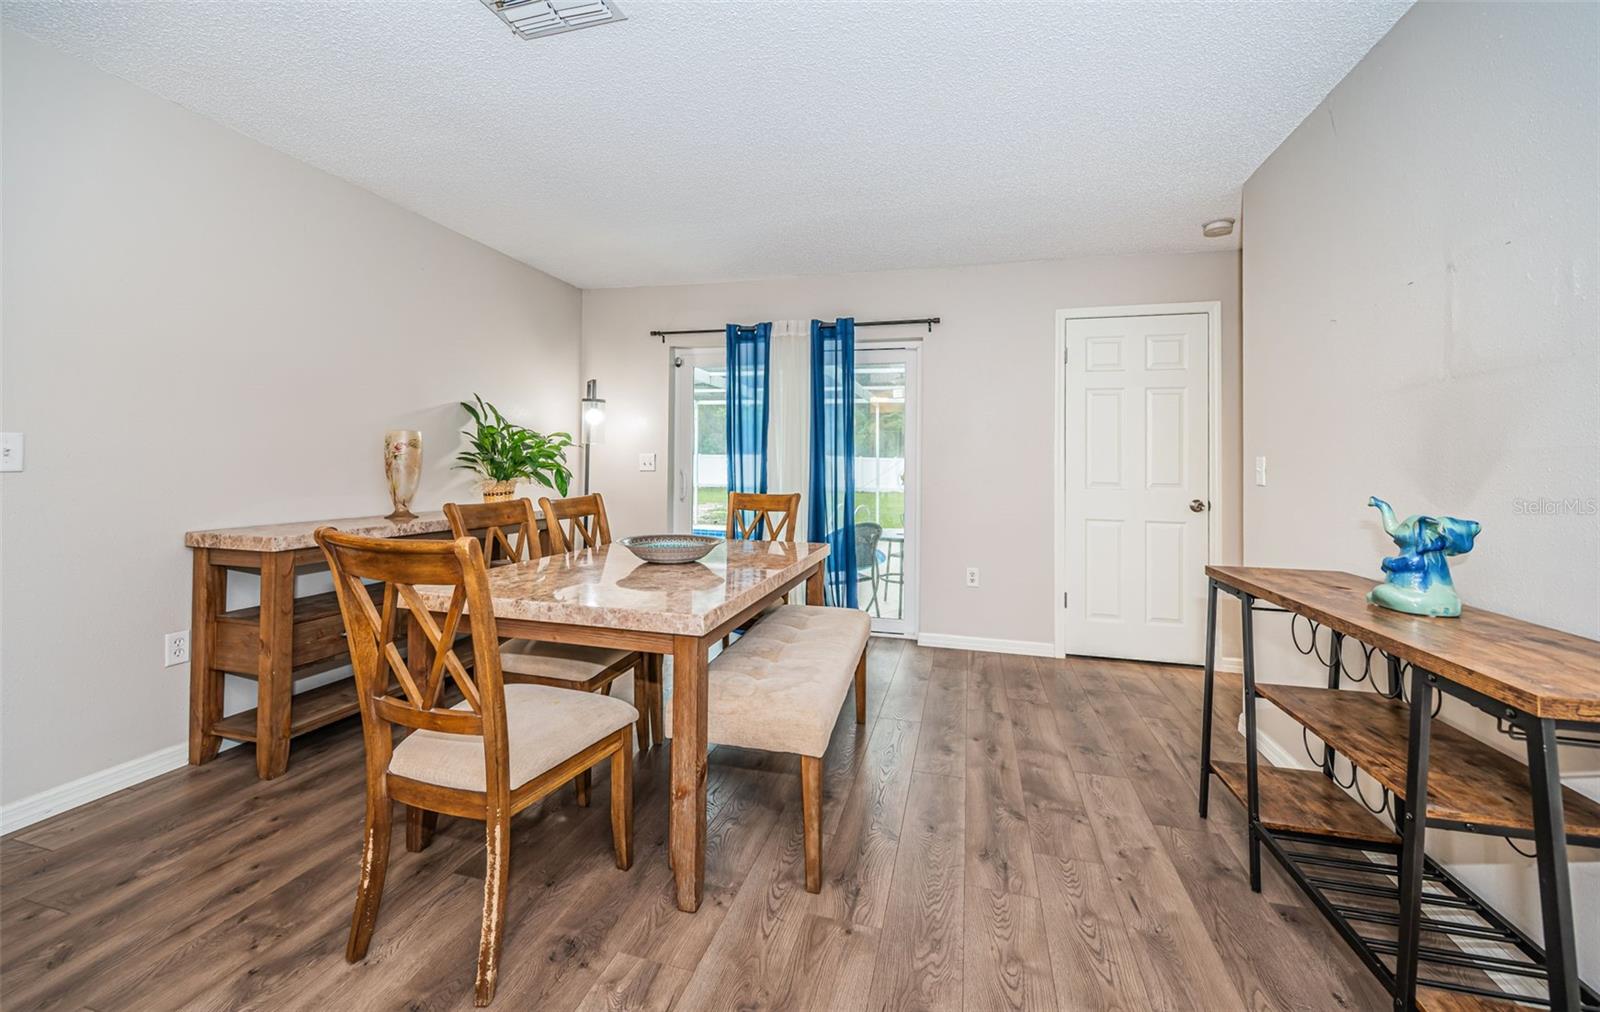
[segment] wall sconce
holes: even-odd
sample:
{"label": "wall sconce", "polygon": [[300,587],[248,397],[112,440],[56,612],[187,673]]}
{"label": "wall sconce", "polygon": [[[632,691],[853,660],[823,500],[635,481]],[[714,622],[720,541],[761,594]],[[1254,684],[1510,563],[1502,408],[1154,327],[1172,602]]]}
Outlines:
{"label": "wall sconce", "polygon": [[597,381],[591,378],[587,383],[586,392],[580,403],[581,408],[580,421],[580,441],[583,446],[583,491],[586,496],[590,491],[590,449],[593,444],[604,442],[604,424],[606,416],[606,401],[597,396]]}

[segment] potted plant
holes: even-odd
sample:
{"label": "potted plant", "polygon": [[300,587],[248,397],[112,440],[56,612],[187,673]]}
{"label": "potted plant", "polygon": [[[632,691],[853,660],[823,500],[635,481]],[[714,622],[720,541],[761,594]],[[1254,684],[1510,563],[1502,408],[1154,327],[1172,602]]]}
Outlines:
{"label": "potted plant", "polygon": [[474,423],[474,428],[462,430],[471,448],[458,454],[456,467],[475,471],[483,478],[483,500],[489,502],[509,500],[515,496],[518,483],[525,480],[552,488],[564,496],[570,487],[571,473],[564,463],[565,450],[573,442],[569,433],[561,432],[544,435],[510,421],[494,406],[475,394],[473,403],[461,402],[462,407]]}

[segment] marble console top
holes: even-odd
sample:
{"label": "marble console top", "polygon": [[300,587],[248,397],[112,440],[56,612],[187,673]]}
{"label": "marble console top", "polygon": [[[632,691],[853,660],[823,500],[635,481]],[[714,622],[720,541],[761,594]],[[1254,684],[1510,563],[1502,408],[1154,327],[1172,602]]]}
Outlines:
{"label": "marble console top", "polygon": [[[515,619],[682,635],[703,636],[814,566],[829,554],[826,544],[736,541],[722,544],[699,562],[675,565],[645,564],[620,544],[491,569],[488,577],[496,619]],[[447,610],[451,594],[443,588],[418,588],[419,594],[430,609]]]}
{"label": "marble console top", "polygon": [[399,537],[448,532],[449,524],[441,511],[422,512],[413,520],[397,523],[380,516],[328,519],[222,529],[192,531],[185,533],[185,546],[192,548],[223,549],[264,552],[279,552],[317,547],[312,535],[320,527],[331,526],[348,533],[372,537]]}

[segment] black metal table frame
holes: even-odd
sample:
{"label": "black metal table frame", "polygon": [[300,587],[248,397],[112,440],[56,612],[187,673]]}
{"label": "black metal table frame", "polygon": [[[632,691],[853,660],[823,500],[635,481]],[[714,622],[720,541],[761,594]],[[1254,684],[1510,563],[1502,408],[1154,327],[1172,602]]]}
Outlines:
{"label": "black metal table frame", "polygon": [[[1260,819],[1253,615],[1257,611],[1296,613],[1291,609],[1260,606],[1252,594],[1209,577],[1198,807],[1201,818],[1207,817],[1211,769],[1211,748],[1218,591],[1239,599],[1241,609],[1250,887],[1261,891],[1260,852],[1262,843],[1392,995],[1396,1010],[1412,1010],[1418,985],[1493,998],[1546,1004],[1558,1012],[1600,1008],[1600,997],[1579,978],[1566,845],[1594,845],[1566,836],[1556,741],[1558,730],[1593,729],[1594,724],[1535,717],[1412,664],[1410,670],[1409,730],[1405,800],[1396,798],[1394,817],[1401,844],[1388,846],[1321,835],[1268,830]],[[1426,811],[1430,741],[1435,691],[1458,698],[1519,730],[1525,737],[1533,803],[1533,832],[1416,816]],[[1424,853],[1427,826],[1535,841],[1543,932],[1550,950],[1543,949]],[[1431,962],[1547,980],[1548,998],[1527,997],[1419,975],[1419,964]],[[1423,931],[1507,944],[1529,957],[1526,962],[1422,945]],[[1350,906],[1332,898],[1336,893],[1393,898],[1399,904],[1396,916]],[[1332,629],[1333,641],[1328,667],[1328,688],[1340,688],[1343,634]],[[1482,926],[1426,917],[1427,905],[1471,913],[1486,922]],[[1355,927],[1355,920],[1398,927],[1398,942],[1368,938]],[[1372,874],[1380,881],[1372,884],[1320,877],[1303,866]],[[1359,851],[1346,860],[1289,848],[1297,843]],[[1390,697],[1404,699],[1401,660],[1389,655]],[[1333,779],[1334,748],[1324,742],[1323,773]],[[1370,852],[1394,854],[1394,865],[1376,863],[1365,856]],[[1382,962],[1382,954],[1395,957],[1394,972]]]}

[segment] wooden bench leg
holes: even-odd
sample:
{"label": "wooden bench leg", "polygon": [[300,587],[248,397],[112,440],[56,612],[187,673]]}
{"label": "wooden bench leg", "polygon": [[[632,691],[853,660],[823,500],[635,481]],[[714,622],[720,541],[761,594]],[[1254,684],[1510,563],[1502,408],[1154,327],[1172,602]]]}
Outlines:
{"label": "wooden bench leg", "polygon": [[806,892],[819,893],[821,888],[822,803],[823,758],[801,755],[801,773],[802,801]]}
{"label": "wooden bench leg", "polygon": [[863,725],[866,721],[866,696],[867,650],[864,646],[855,670],[855,688],[856,722]]}

